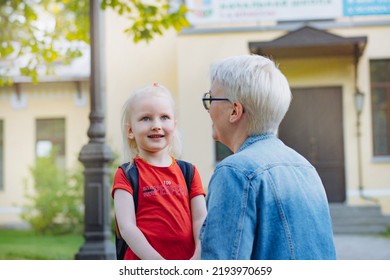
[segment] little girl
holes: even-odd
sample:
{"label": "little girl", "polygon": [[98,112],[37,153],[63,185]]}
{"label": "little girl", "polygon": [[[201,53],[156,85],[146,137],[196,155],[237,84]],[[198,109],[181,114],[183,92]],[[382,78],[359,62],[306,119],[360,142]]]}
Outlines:
{"label": "little girl", "polygon": [[199,232],[206,215],[205,194],[199,173],[194,165],[194,176],[190,187],[191,191],[189,195],[183,173],[175,160],[180,154],[181,144],[176,126],[173,97],[166,88],[158,84],[154,84],[138,90],[128,99],[124,106],[122,116],[122,132],[125,156],[130,163],[136,165],[139,175],[138,208],[134,210],[133,190],[122,169],[118,168],[114,178],[112,193],[114,201],[115,215],[120,234],[129,246],[123,259],[183,259],[200,259],[200,249]]}

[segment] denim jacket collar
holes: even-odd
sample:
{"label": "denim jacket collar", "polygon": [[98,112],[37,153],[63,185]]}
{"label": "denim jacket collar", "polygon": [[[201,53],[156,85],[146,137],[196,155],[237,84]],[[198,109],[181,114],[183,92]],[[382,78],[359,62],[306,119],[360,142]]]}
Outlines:
{"label": "denim jacket collar", "polygon": [[267,139],[272,138],[277,136],[275,134],[270,132],[265,132],[267,133],[263,133],[256,135],[250,136],[248,137],[237,151],[238,152],[239,152],[245,149],[249,146],[258,141]]}

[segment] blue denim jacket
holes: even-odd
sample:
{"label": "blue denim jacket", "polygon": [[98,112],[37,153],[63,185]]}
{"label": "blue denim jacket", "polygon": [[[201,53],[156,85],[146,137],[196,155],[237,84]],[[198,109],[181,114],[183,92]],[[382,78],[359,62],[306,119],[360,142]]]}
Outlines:
{"label": "blue denim jacket", "polygon": [[207,198],[208,215],[201,229],[200,238],[202,246],[201,259],[209,259],[332,259],[336,258],[333,236],[332,224],[326,195],[323,185],[315,168],[304,158],[292,149],[287,146],[273,134],[261,134],[247,139],[236,153],[228,157],[218,164],[210,181]]}

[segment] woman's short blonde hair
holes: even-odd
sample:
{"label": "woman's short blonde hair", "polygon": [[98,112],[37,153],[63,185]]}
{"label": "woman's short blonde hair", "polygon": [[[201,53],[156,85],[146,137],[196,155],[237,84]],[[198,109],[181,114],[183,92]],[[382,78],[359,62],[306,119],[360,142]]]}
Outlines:
{"label": "woman's short blonde hair", "polygon": [[257,55],[242,55],[226,58],[212,65],[210,69],[210,75],[211,83],[215,82],[222,87],[227,98],[231,100],[242,104],[248,117],[248,125],[247,130],[249,135],[254,135],[268,132],[277,133],[278,128],[288,109],[292,98],[290,87],[286,78],[273,61],[265,57]]}

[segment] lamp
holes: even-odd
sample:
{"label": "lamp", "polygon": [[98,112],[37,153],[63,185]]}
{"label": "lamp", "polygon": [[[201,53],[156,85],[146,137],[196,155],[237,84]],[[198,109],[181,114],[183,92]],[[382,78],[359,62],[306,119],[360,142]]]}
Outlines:
{"label": "lamp", "polygon": [[357,90],[354,96],[355,102],[355,107],[358,114],[360,114],[362,112],[364,103],[364,93],[363,93],[358,90]]}

